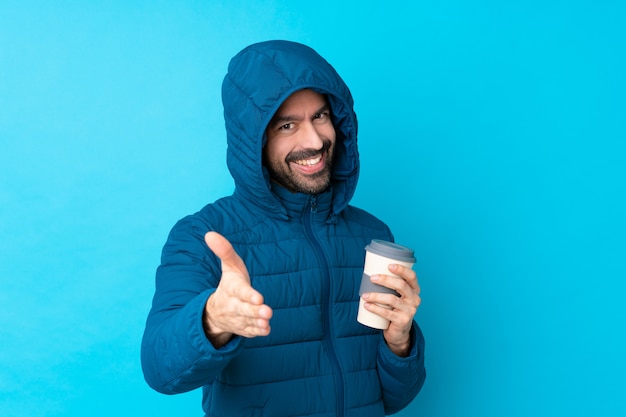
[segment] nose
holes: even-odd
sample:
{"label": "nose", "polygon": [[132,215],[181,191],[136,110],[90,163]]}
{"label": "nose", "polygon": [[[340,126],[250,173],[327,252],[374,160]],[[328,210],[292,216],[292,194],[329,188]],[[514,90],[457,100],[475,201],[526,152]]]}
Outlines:
{"label": "nose", "polygon": [[300,146],[305,149],[313,149],[317,150],[322,149],[324,143],[324,139],[323,134],[319,131],[317,126],[310,122],[306,122],[308,123],[304,123],[301,129],[301,135]]}

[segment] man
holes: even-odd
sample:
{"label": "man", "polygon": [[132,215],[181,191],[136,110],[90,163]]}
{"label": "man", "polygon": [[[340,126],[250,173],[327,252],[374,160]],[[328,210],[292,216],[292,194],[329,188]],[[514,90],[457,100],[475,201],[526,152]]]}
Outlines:
{"label": "man", "polygon": [[414,271],[401,266],[389,267],[393,274],[372,277],[377,283],[395,290],[396,294],[364,294],[367,309],[392,321],[387,331],[373,330],[356,322],[359,292],[366,246],[373,239],[394,240],[388,227],[373,216],[349,204],[358,180],[357,121],[350,92],[335,70],[311,48],[293,42],[271,41],[248,46],[233,58],[222,86],[228,144],[227,163],[235,182],[235,192],[176,223],[163,249],[162,262],[157,271],[156,290],[142,342],[142,363],[146,381],[157,391],[172,394],[203,387],[203,406],[206,416],[381,416],[402,410],[418,393],[424,381],[424,339],[413,317],[420,303],[418,283]]}

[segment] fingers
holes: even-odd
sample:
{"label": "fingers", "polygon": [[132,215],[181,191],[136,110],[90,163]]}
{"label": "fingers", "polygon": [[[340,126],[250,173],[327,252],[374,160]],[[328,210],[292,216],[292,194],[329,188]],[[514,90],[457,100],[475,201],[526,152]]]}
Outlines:
{"label": "fingers", "polygon": [[[256,314],[248,315],[234,315],[224,319],[227,321],[225,323],[227,327],[231,329],[233,334],[234,333],[244,337],[252,337],[269,335],[270,329],[270,322],[268,318],[262,318],[260,312]],[[271,318],[271,313],[269,315]]]}
{"label": "fingers", "polygon": [[401,321],[409,322],[414,316],[421,302],[421,298],[417,295],[415,295],[410,298],[399,297],[392,294],[374,293],[366,293],[361,295],[366,303],[366,308],[374,313],[390,320],[395,321],[394,317],[400,315],[404,315],[408,316],[410,320],[403,320]]}
{"label": "fingers", "polygon": [[205,317],[209,333],[219,335],[220,333],[235,334],[246,337],[253,337],[257,336],[268,335],[270,331],[270,326],[269,322],[273,314],[272,309],[268,306],[264,304],[257,305],[250,303],[235,296],[230,295],[223,288],[219,288],[208,299],[205,307],[206,311]]}
{"label": "fingers", "polygon": [[265,336],[270,333],[270,320],[272,316],[272,309],[265,305],[259,306],[253,306],[249,304],[242,307],[242,311],[238,314],[234,314],[230,319],[231,323],[231,327],[235,329],[234,333],[247,337]]}
{"label": "fingers", "polygon": [[222,261],[222,270],[233,270],[242,273],[247,270],[243,261],[236,252],[230,242],[223,236],[216,232],[210,231],[205,234],[205,241],[210,250]]}
{"label": "fingers", "polygon": [[389,264],[389,271],[401,277],[413,290],[417,290],[419,293],[419,285],[417,279],[416,273],[410,268],[397,264]]}
{"label": "fingers", "polygon": [[404,267],[400,265],[390,265],[390,271],[395,275],[390,275],[376,274],[371,276],[370,278],[373,283],[383,286],[396,291],[401,297],[410,297],[411,295],[420,293],[420,289],[415,272],[412,269]]}
{"label": "fingers", "polygon": [[[220,285],[225,292],[230,296],[243,302],[256,306],[262,305],[264,301],[264,297],[250,285],[250,280],[246,278],[236,277],[230,277],[227,275],[223,275]],[[228,279],[224,279],[225,276]]]}
{"label": "fingers", "polygon": [[269,334],[270,327],[269,322],[273,314],[272,309],[263,303],[263,296],[255,290],[249,285],[233,285],[234,282],[242,282],[237,280],[228,280],[223,278],[215,292],[209,299],[213,301],[209,307],[210,311],[208,314],[209,319],[215,322],[219,328],[225,331],[247,337],[252,337]]}
{"label": "fingers", "polygon": [[416,309],[411,307],[407,304],[402,304],[399,308],[391,307],[383,301],[383,302],[374,301],[370,299],[365,304],[365,308],[369,311],[390,321],[390,328],[405,329],[410,328]]}
{"label": "fingers", "polygon": [[367,301],[366,308],[379,316],[386,318],[393,322],[400,327],[410,324],[421,302],[420,293],[420,289],[415,272],[410,268],[405,267],[401,265],[393,264],[389,267],[390,272],[395,275],[387,275],[377,274],[370,277],[373,283],[395,290],[398,295],[394,294],[376,293],[369,293],[363,294],[364,301]]}
{"label": "fingers", "polygon": [[222,276],[220,280],[220,285],[229,295],[251,303],[257,305],[263,304],[263,296],[251,287],[247,269],[244,262],[234,249],[231,243],[223,236],[216,232],[211,231],[205,234],[205,241],[210,250],[221,260],[222,266]]}
{"label": "fingers", "polygon": [[265,304],[255,305],[250,303],[242,302],[237,303],[231,303],[232,308],[230,314],[234,317],[241,317],[251,322],[258,320],[267,320],[271,319],[273,313],[271,308]]}

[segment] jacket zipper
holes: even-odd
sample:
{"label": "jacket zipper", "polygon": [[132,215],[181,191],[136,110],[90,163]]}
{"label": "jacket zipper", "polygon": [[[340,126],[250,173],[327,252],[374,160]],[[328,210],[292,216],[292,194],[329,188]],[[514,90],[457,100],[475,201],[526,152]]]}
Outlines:
{"label": "jacket zipper", "polygon": [[333,341],[334,337],[333,327],[331,323],[331,283],[330,270],[326,256],[324,254],[321,244],[314,234],[313,227],[314,220],[317,209],[317,200],[316,196],[312,196],[310,200],[310,209],[307,214],[304,224],[306,233],[321,264],[322,278],[322,321],[324,333],[323,341],[327,348],[331,364],[333,368],[333,376],[335,383],[337,394],[337,417],[344,416],[344,384],[342,370],[338,359]]}

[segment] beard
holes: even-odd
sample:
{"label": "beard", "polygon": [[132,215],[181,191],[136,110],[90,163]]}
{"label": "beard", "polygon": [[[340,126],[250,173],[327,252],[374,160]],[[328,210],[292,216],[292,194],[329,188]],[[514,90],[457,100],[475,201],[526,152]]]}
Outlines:
{"label": "beard", "polygon": [[[314,195],[318,194],[326,190],[330,186],[333,163],[334,147],[332,141],[325,141],[321,150],[306,150],[295,152],[288,154],[284,161],[273,161],[267,158],[265,164],[271,179],[289,190],[288,191]],[[324,168],[316,173],[307,175],[292,171],[289,164],[294,161],[307,159],[321,154],[324,159]]]}

